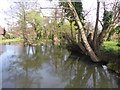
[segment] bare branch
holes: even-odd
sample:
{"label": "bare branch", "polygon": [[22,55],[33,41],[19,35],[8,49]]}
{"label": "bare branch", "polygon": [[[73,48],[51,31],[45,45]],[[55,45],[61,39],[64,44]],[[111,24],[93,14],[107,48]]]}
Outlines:
{"label": "bare branch", "polygon": [[103,26],[104,26],[102,22],[103,21],[98,20],[103,28]]}

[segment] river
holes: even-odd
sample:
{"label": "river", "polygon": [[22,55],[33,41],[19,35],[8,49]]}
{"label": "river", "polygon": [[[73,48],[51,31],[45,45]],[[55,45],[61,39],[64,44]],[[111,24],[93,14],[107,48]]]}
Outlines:
{"label": "river", "polygon": [[2,48],[2,50],[0,50],[0,59],[2,62],[2,88],[118,88],[120,85],[120,78],[113,73],[110,73],[105,65],[101,65],[90,62],[89,62],[88,58],[84,56],[78,57],[74,55],[72,55],[65,49],[57,47],[49,46],[45,46],[25,47],[21,45],[0,45],[0,48]]}

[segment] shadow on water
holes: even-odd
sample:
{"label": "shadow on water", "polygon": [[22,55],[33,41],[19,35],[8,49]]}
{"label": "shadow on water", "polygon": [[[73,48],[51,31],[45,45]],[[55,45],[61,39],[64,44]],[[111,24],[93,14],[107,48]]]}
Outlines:
{"label": "shadow on water", "polygon": [[66,50],[61,48],[49,46],[48,47],[44,46],[28,47],[26,47],[18,45],[2,45],[2,53],[0,57],[2,58],[2,72],[3,78],[2,76],[3,85],[2,83],[3,88],[50,88],[118,88],[119,85],[120,87],[120,79],[114,75],[108,72],[108,71],[105,65],[100,65],[90,62],[89,58],[85,56],[78,57],[74,55],[72,55]]}

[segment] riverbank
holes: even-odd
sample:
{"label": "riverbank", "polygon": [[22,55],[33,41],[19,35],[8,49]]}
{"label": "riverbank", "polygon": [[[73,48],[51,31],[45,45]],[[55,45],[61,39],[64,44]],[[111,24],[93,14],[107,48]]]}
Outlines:
{"label": "riverbank", "polygon": [[[120,43],[120,42],[119,42],[108,41],[104,42],[102,51],[110,56],[110,57],[107,58],[109,59],[107,65],[107,66],[109,70],[111,70],[120,75],[120,45],[119,47]],[[113,59],[113,60],[112,61],[112,59]]]}
{"label": "riverbank", "polygon": [[102,51],[106,53],[116,55],[120,54],[120,51],[119,53],[120,49],[120,45],[119,47],[120,43],[120,42],[108,41],[107,41],[103,43],[103,46]]}
{"label": "riverbank", "polygon": [[[117,42],[111,41],[107,41],[103,43],[103,48],[100,50],[104,53],[106,53],[112,55],[120,55],[120,45],[119,47],[120,43],[119,41],[119,43]],[[5,44],[15,42],[24,42],[24,39],[6,39],[4,40],[0,40],[0,44]],[[37,40],[33,41],[33,46],[41,45],[45,45],[46,43],[50,43],[53,41],[51,40],[47,40],[43,39],[41,40]],[[26,44],[27,46],[27,43]]]}
{"label": "riverbank", "polygon": [[[108,69],[115,71],[116,73],[120,73],[120,66],[119,68],[120,61],[118,57],[119,55],[120,57],[120,46],[119,45],[120,43],[111,41],[107,41],[103,43],[103,48],[101,50],[104,56],[103,57],[105,60],[106,58]],[[2,44],[6,44],[14,42],[20,42],[21,43],[25,41],[22,39],[7,39],[5,40],[0,40],[0,46]],[[36,40],[35,42],[34,40],[33,46],[44,45],[47,43],[51,43],[53,41],[51,40],[46,40],[48,41],[44,40]],[[117,63],[116,61],[117,59]]]}
{"label": "riverbank", "polygon": [[4,40],[0,40],[0,45],[3,44],[5,44],[15,42],[23,42],[25,40],[21,39],[6,39]]}
{"label": "riverbank", "polygon": [[[16,42],[19,43],[23,43],[24,41],[24,39],[7,39],[3,40],[0,40],[0,45],[3,44],[7,44]],[[37,40],[33,41],[32,46],[44,45],[48,43],[51,43],[53,41],[51,40],[47,40],[43,39],[41,40]],[[30,45],[27,43],[25,43],[25,45]]]}

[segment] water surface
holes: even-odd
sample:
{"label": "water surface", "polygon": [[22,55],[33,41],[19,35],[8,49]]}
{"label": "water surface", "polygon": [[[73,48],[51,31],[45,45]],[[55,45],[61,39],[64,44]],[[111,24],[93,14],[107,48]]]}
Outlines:
{"label": "water surface", "polygon": [[49,47],[44,46],[30,47],[26,47],[18,45],[0,45],[0,48],[2,48],[2,50],[0,50],[0,58],[2,61],[2,87],[5,88],[118,88],[120,85],[120,79],[115,75],[111,73],[109,73],[105,65],[99,65],[89,62],[88,63],[88,58],[83,56],[81,57],[80,58],[70,54],[66,49],[64,49],[56,47],[48,46]]}

